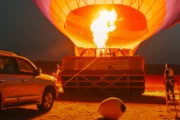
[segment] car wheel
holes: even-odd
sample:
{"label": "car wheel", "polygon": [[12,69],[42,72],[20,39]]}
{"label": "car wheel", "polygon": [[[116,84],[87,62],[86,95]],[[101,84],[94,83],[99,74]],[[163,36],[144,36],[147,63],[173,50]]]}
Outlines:
{"label": "car wheel", "polygon": [[49,88],[47,89],[45,89],[42,99],[42,103],[37,105],[38,110],[41,112],[46,112],[50,111],[51,107],[52,108],[54,101],[54,94],[53,89]]}

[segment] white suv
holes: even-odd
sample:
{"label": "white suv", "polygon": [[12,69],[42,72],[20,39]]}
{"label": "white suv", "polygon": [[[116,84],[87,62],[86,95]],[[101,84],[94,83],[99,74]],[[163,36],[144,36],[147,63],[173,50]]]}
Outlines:
{"label": "white suv", "polygon": [[41,69],[36,67],[33,63],[26,58],[21,56],[19,56],[11,52],[5,51],[0,51],[0,110],[15,107],[22,105],[33,104],[37,104],[37,107],[39,111],[43,112],[47,112],[52,108],[54,100],[55,100],[58,95],[58,93],[63,90],[62,89],[57,83],[57,79],[51,76],[44,74],[41,73]]}

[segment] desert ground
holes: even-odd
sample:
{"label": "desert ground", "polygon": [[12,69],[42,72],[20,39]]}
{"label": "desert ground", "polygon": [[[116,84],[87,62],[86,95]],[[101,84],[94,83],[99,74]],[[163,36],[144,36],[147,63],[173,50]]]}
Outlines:
{"label": "desert ground", "polygon": [[[60,95],[54,103],[54,105],[52,109],[47,113],[43,114],[38,112],[36,106],[34,105],[20,107],[18,108],[1,111],[0,116],[0,120],[108,120],[104,118],[103,118],[97,110],[99,105],[101,101],[109,97],[117,97],[124,101],[125,104],[127,108],[122,117],[121,117],[117,120],[174,120],[176,116],[177,116],[176,120],[179,119],[180,114],[178,113],[176,114],[175,110],[173,105],[169,106],[170,111],[168,113],[167,110],[168,110],[166,104],[165,99],[165,95],[164,86],[162,83],[162,77],[164,76],[157,76],[153,75],[146,77],[146,89],[143,95],[134,95],[130,94],[126,95],[116,94],[87,94],[89,93],[81,94],[77,94],[73,93],[69,94],[64,94]],[[177,109],[180,107],[176,105]],[[180,78],[179,75],[178,78]]]}

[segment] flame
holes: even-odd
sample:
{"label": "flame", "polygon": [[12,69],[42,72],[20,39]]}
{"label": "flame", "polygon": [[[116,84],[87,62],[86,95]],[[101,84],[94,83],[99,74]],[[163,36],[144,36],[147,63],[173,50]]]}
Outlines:
{"label": "flame", "polygon": [[110,11],[104,10],[100,12],[99,13],[99,17],[93,21],[90,27],[93,34],[93,40],[95,43],[98,49],[99,48],[104,48],[106,47],[106,43],[109,37],[109,32],[111,32],[115,30],[116,28],[115,24],[114,23],[117,19],[117,14],[115,10],[114,9]]}

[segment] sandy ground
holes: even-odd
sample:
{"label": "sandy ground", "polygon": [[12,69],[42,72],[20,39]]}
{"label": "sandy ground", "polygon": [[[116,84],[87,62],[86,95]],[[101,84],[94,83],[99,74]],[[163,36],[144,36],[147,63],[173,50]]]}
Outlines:
{"label": "sandy ground", "polygon": [[[0,116],[0,120],[107,120],[102,117],[97,110],[100,102],[105,99],[109,97],[117,97],[124,101],[127,108],[125,112],[122,117],[121,117],[117,120],[171,120],[175,117],[176,113],[174,109],[174,105],[169,106],[171,112],[167,112],[167,107],[165,103],[165,95],[164,86],[162,85],[162,81],[159,81],[159,83],[153,84],[147,82],[146,91],[143,95],[126,95],[100,94],[102,95],[96,94],[88,94],[86,93],[82,95],[83,94],[72,94],[60,95],[54,103],[54,105],[52,109],[47,113],[43,114],[38,112],[36,106],[34,105],[21,107],[13,109],[1,111]],[[179,106],[175,106],[178,108],[179,110]],[[180,114],[177,115],[180,116]]]}
{"label": "sandy ground", "polygon": [[[21,109],[16,109],[15,113],[11,114],[9,113],[10,116],[8,117],[4,117],[4,120],[11,119],[18,119],[16,120],[23,119],[43,120],[103,120],[102,116],[97,112],[98,104],[99,103],[92,103],[72,102],[68,102],[62,101],[64,102],[55,102],[54,106],[52,110],[46,114],[43,114],[43,115],[35,113],[36,112],[36,108],[35,106],[27,107],[29,110]],[[170,119],[166,111],[165,105],[160,105],[154,104],[148,105],[150,104],[144,104],[126,103],[127,109],[123,116],[119,119],[124,120],[166,120]],[[26,115],[27,114],[31,114],[31,117],[30,115]],[[16,116],[15,114],[16,112]]]}
{"label": "sandy ground", "polygon": [[[39,113],[35,105],[21,107],[13,109],[2,111],[0,115],[0,120],[29,120],[27,119],[34,120],[107,120],[102,117],[97,110],[100,102],[106,98],[111,97],[109,96],[99,96],[95,98],[92,98],[92,96],[85,96],[77,95],[78,99],[73,96],[70,97],[64,96],[59,97],[54,103],[54,105],[50,112],[43,114]],[[163,96],[159,97],[152,95],[154,93],[146,93],[150,95],[134,96],[120,96],[122,95],[114,96],[120,98],[124,101],[127,108],[125,112],[122,117],[119,118],[119,120],[173,120],[171,119],[175,117],[175,112],[170,112],[172,113],[168,114],[166,106],[164,97]]]}

